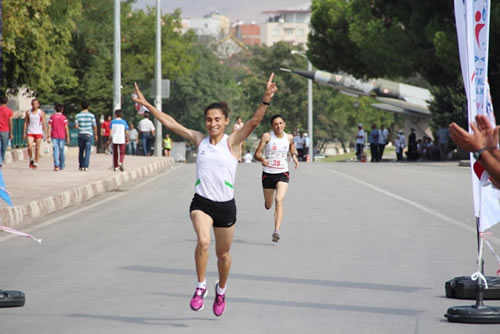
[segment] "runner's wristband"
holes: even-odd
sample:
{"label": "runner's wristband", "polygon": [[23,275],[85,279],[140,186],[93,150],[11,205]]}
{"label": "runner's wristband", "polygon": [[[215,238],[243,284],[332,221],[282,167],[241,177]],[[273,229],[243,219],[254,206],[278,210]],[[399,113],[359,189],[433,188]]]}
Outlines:
{"label": "runner's wristband", "polygon": [[269,106],[270,104],[270,102],[262,101],[262,104]]}

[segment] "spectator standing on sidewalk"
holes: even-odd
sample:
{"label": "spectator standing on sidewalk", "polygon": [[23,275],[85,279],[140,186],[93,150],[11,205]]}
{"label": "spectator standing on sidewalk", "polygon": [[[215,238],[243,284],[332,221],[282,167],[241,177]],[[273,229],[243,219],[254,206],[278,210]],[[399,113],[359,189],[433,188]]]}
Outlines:
{"label": "spectator standing on sidewalk", "polygon": [[7,96],[1,96],[0,99],[0,169],[5,161],[5,154],[7,150],[9,141],[13,139],[12,132],[12,121],[13,113],[11,109],[7,105],[8,100]]}
{"label": "spectator standing on sidewalk", "polygon": [[356,141],[356,152],[357,160],[360,161],[362,160],[365,142],[365,132],[361,123],[359,123],[358,126],[358,131],[357,133],[355,143]]}
{"label": "spectator standing on sidewalk", "polygon": [[109,149],[109,141],[111,132],[110,127],[112,117],[108,115],[105,120],[101,125],[101,134],[102,140],[104,147],[104,153],[111,153]]}
{"label": "spectator standing on sidewalk", "polygon": [[389,137],[389,130],[385,128],[383,124],[382,123],[379,132],[378,151],[378,161],[381,161],[382,159],[385,148],[386,144],[387,145]]}
{"label": "spectator standing on sidewalk", "polygon": [[166,157],[170,157],[170,153],[172,146],[172,141],[168,133],[165,136],[164,140],[163,138],[163,146],[162,144],[164,151],[164,156]]}
{"label": "spectator standing on sidewalk", "polygon": [[395,143],[396,149],[397,161],[402,161],[404,160],[403,156],[403,152],[406,145],[405,143],[405,139],[404,135],[403,130],[399,130],[396,138]]}
{"label": "spectator standing on sidewalk", "polygon": [[126,144],[128,143],[128,125],[126,121],[122,119],[122,111],[118,109],[115,112],[115,118],[111,121],[110,126],[110,141],[112,144],[113,159],[114,171],[123,171],[124,169],[123,165],[124,161]]}
{"label": "spectator standing on sidewalk", "polygon": [[437,132],[438,141],[440,156],[440,160],[442,161],[447,161],[448,149],[449,131],[447,127],[443,124],[441,124]]}
{"label": "spectator standing on sidewalk", "polygon": [[[32,105],[32,109],[26,112],[23,133],[23,140],[25,140],[27,135],[28,145],[28,154],[30,158],[29,168],[37,168],[40,154],[40,148],[44,133],[47,134],[45,126],[45,114],[40,108],[39,110],[40,103],[37,99],[33,99],[31,103]],[[36,152],[33,158],[33,145],[35,145]]]}
{"label": "spectator standing on sidewalk", "polygon": [[128,146],[128,151],[130,155],[136,155],[137,149],[138,132],[135,128],[133,123],[131,123],[130,126],[128,138],[129,139]]}
{"label": "spectator standing on sidewalk", "polygon": [[372,124],[372,129],[369,135],[369,140],[371,156],[371,162],[375,162],[379,161],[378,158],[379,156],[378,151],[379,135],[379,131],[376,126],[376,124]]}
{"label": "spectator standing on sidewalk", "polygon": [[79,132],[78,134],[79,156],[79,171],[88,171],[90,159],[92,140],[92,136],[94,136],[94,139],[97,143],[97,129],[95,115],[88,111],[89,107],[89,103],[85,101],[81,103],[82,111],[76,115],[75,122],[75,128],[77,128]]}
{"label": "spectator standing on sidewalk", "polygon": [[312,153],[310,149],[310,142],[311,142],[307,132],[304,132],[303,136],[304,140],[304,151],[303,149],[304,160],[302,161],[312,161],[312,156],[308,156]]}
{"label": "spectator standing on sidewalk", "polygon": [[411,132],[409,136],[408,137],[408,144],[407,157],[409,161],[414,161],[418,159],[418,152],[416,135],[415,130],[414,128],[410,128]]}
{"label": "spectator standing on sidewalk", "polygon": [[64,169],[65,165],[65,154],[64,150],[65,146],[65,143],[69,144],[70,140],[69,132],[68,123],[67,119],[63,113],[64,109],[64,106],[58,103],[55,107],[56,112],[52,114],[49,120],[49,130],[48,143],[52,140],[53,146],[54,171],[58,171]]}
{"label": "spectator standing on sidewalk", "polygon": [[299,131],[297,135],[294,136],[294,141],[295,147],[297,151],[298,159],[300,161],[304,161],[304,156],[305,140],[303,136],[303,133]]}
{"label": "spectator standing on sidewalk", "polygon": [[153,123],[149,118],[149,112],[145,112],[144,114],[144,118],[140,121],[138,125],[138,129],[140,134],[141,142],[144,154],[144,156],[148,156],[150,153],[151,140],[155,134],[155,128]]}

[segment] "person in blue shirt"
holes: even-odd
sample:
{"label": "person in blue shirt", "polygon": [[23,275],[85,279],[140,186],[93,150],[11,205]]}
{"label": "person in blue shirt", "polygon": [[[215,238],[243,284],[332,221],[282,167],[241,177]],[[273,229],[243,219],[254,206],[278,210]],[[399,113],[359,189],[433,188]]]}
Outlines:
{"label": "person in blue shirt", "polygon": [[369,135],[369,140],[371,156],[371,162],[377,162],[379,157],[378,149],[379,137],[379,132],[376,126],[376,124],[372,124],[372,129]]}

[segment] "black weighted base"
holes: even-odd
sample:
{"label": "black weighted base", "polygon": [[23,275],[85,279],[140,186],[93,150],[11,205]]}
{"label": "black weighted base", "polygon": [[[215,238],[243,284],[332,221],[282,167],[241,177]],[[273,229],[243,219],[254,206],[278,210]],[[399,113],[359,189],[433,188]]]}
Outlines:
{"label": "black weighted base", "polygon": [[[460,276],[450,280],[445,283],[445,292],[447,298],[464,299],[475,300],[477,292],[477,281],[473,281],[469,276]],[[483,290],[483,300],[500,300],[500,277],[494,276],[485,276],[488,283],[488,289]]]}
{"label": "black weighted base", "polygon": [[25,302],[25,296],[23,292],[19,291],[10,291],[0,290],[0,308],[5,308],[20,307],[24,306]]}
{"label": "black weighted base", "polygon": [[483,324],[500,324],[500,308],[482,305],[480,306],[472,305],[470,306],[457,306],[449,308],[445,316],[448,320],[448,322],[466,323]]}

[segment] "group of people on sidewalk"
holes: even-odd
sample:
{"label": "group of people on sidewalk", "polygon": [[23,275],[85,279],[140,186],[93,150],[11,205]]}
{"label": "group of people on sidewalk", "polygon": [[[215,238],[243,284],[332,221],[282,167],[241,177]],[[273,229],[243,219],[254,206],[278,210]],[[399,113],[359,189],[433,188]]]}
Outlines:
{"label": "group of people on sidewalk", "polygon": [[[31,102],[32,108],[25,113],[23,131],[23,140],[27,140],[27,146],[30,168],[37,169],[40,157],[41,144],[45,134],[48,143],[52,143],[54,166],[54,171],[59,171],[65,169],[65,146],[70,143],[68,120],[64,114],[64,106],[60,104],[55,104],[55,112],[46,121],[46,114],[40,107],[39,99],[34,98]],[[137,142],[140,134],[131,123],[129,129],[128,123],[123,119],[121,110],[116,110],[113,119],[109,116],[101,125],[101,137],[104,143],[105,150],[113,155],[113,167],[115,171],[124,171],[123,165],[127,145],[131,154],[135,155],[137,151]],[[82,110],[75,116],[75,127],[78,131],[79,163],[79,171],[88,171],[89,167],[92,144],[98,140],[96,119],[94,114],[89,111],[89,104],[85,101],[81,103]],[[13,114],[12,110],[7,106],[8,100],[7,96],[0,96],[0,168],[4,162],[9,142],[13,137],[13,124],[12,120]],[[150,155],[150,139],[154,134],[155,129],[148,112],[139,123],[139,129],[141,136],[145,155]],[[163,142],[165,156],[170,156],[172,141],[167,133]]]}
{"label": "group of people on sidewalk", "polygon": [[[374,122],[372,125],[372,129],[368,136],[368,142],[370,146],[371,162],[378,162],[382,160],[383,155],[386,145],[389,143],[390,131],[382,125],[379,130]],[[358,161],[366,161],[366,156],[364,152],[364,148],[366,140],[366,134],[363,128],[363,123],[358,123],[358,129],[355,140],[356,146],[356,156]]]}
{"label": "group of people on sidewalk", "polygon": [[[406,157],[408,161],[436,160],[446,161],[448,159],[449,145],[449,133],[447,128],[442,124],[437,131],[436,136],[436,142],[426,135],[422,139],[417,139],[415,128],[410,128],[411,132],[408,137],[408,145],[406,142],[403,130],[398,130],[393,142],[395,147],[397,161],[403,161],[406,148]],[[371,162],[380,162],[382,160],[386,145],[390,143],[390,131],[382,125],[378,129],[375,123],[371,125],[371,130],[368,134],[368,138],[360,122],[355,140],[356,146],[356,156],[358,161],[366,161],[366,156],[364,152],[364,148],[366,141],[368,141],[371,157]]]}

